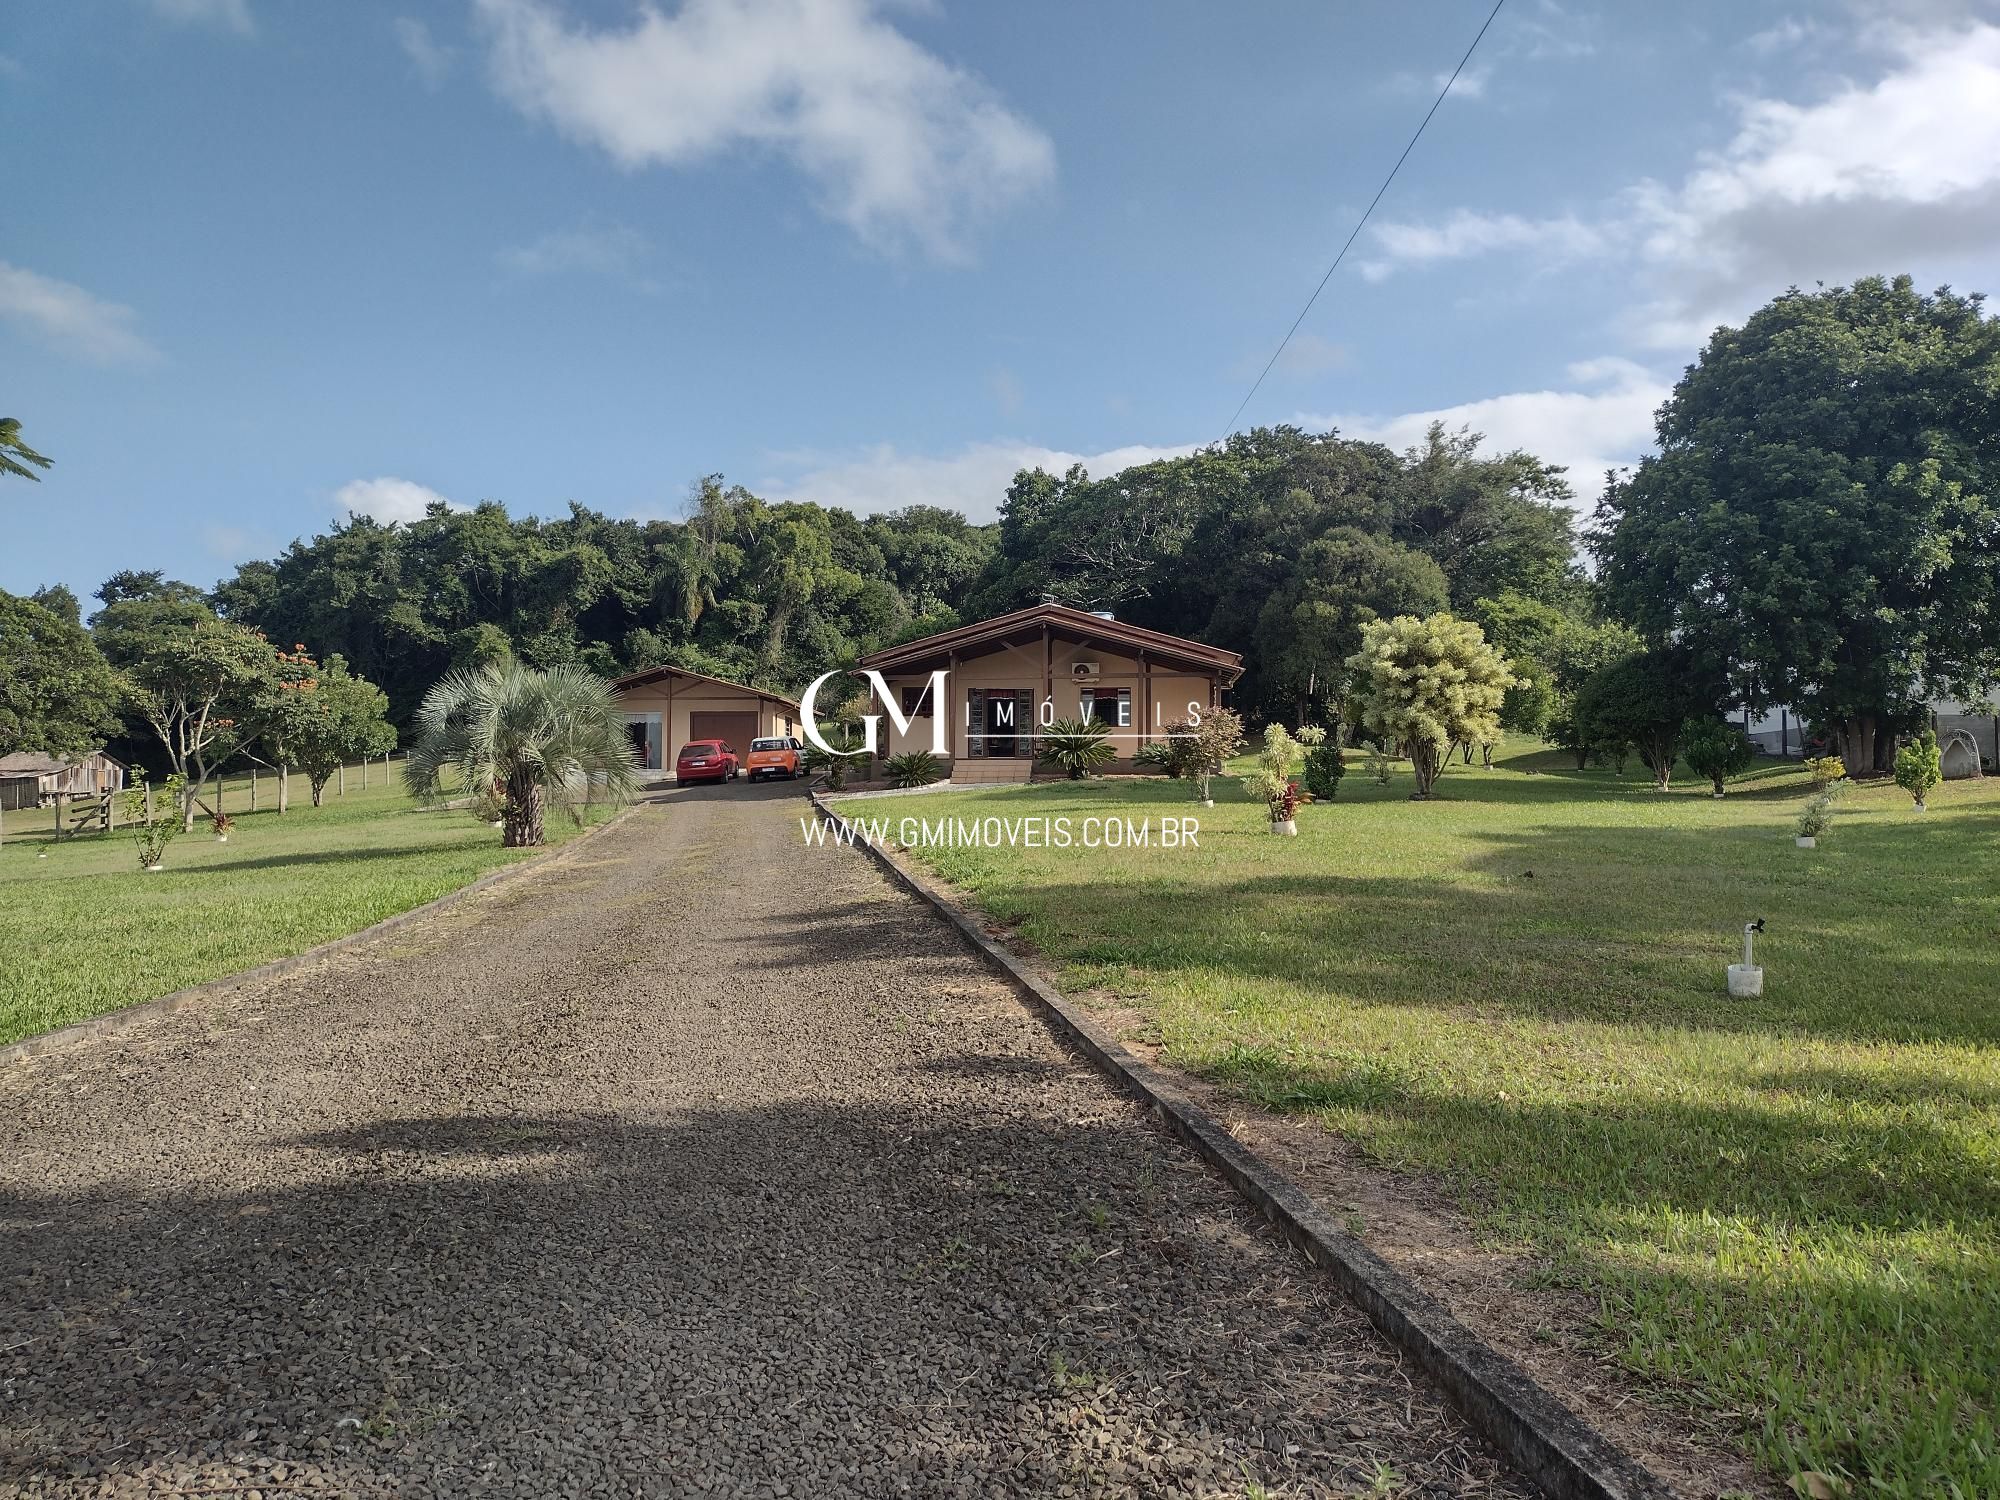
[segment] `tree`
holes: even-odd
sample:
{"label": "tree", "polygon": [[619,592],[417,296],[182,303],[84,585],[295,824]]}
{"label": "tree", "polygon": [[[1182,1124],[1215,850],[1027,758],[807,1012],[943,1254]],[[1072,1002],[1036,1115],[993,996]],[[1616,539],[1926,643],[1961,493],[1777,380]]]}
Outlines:
{"label": "tree", "polygon": [[1633,653],[1593,676],[1578,694],[1574,712],[1578,735],[1590,747],[1615,754],[1620,746],[1629,746],[1653,775],[1656,790],[1667,791],[1685,723],[1715,713],[1718,692],[1704,689],[1689,652],[1674,647]]}
{"label": "tree", "polygon": [[265,716],[264,740],[280,770],[279,811],[288,807],[288,771],[295,766],[307,775],[313,807],[322,805],[324,787],[349,759],[386,754],[396,746],[397,734],[387,719],[387,698],[378,687],[351,673],[338,652],[319,664],[300,646],[292,652],[278,654],[281,671]]}
{"label": "tree", "polygon": [[545,810],[551,803],[580,821],[580,809],[590,801],[626,798],[639,786],[636,764],[620,703],[606,682],[577,667],[559,666],[545,671],[512,662],[448,674],[423,697],[416,718],[417,740],[403,768],[406,786],[417,799],[434,803],[444,798],[446,772],[454,772],[457,788],[495,788],[504,803],[503,844],[508,847],[540,846],[545,840]]}
{"label": "tree", "polygon": [[1498,711],[1515,678],[1476,624],[1445,612],[1422,618],[1406,615],[1364,626],[1362,647],[1350,660],[1365,728],[1406,749],[1416,775],[1416,800],[1429,797],[1454,742],[1483,743],[1499,739]]}
{"label": "tree", "polygon": [[1339,704],[1345,696],[1346,661],[1359,649],[1363,625],[1400,614],[1426,614],[1446,608],[1449,592],[1443,573],[1432,559],[1397,543],[1350,526],[1332,529],[1301,549],[1289,578],[1267,601],[1259,617],[1253,644],[1265,683],[1289,697],[1296,722],[1311,720],[1316,704]]}
{"label": "tree", "polygon": [[20,422],[13,418],[0,418],[0,475],[11,475],[38,482],[39,478],[28,465],[43,469],[52,467],[52,461],[27,445],[20,437]]}
{"label": "tree", "polygon": [[95,749],[116,727],[114,711],[121,690],[118,679],[93,641],[73,616],[66,617],[31,599],[0,591],[0,755],[27,750],[64,757]]}
{"label": "tree", "polygon": [[98,594],[107,604],[92,620],[94,635],[122,678],[127,706],[147,722],[161,743],[174,774],[183,780],[183,825],[191,828],[195,809],[213,772],[261,732],[261,717],[282,674],[275,649],[260,634],[241,625],[219,619],[184,585],[163,583],[157,574],[114,577]]}
{"label": "tree", "polygon": [[1917,717],[1927,693],[1977,694],[2000,649],[2000,325],[1983,314],[1982,298],[1942,290],[1925,297],[1902,277],[1780,296],[1737,328],[1719,329],[1658,414],[1659,452],[1606,491],[1591,539],[1611,606],[1652,641],[1689,647],[1751,707],[1782,701],[1835,730],[1850,774],[1874,771],[1885,730]]}
{"label": "tree", "polygon": [[1710,779],[1715,797],[1724,796],[1726,780],[1748,769],[1756,759],[1756,749],[1739,725],[1723,719],[1708,717],[1690,721],[1684,728],[1681,737],[1681,755],[1696,774]]}

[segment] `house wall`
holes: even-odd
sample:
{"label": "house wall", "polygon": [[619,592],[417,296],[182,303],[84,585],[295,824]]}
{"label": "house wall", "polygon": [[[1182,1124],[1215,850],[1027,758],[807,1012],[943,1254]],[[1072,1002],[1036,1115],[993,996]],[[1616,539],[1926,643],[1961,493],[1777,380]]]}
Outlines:
{"label": "house wall", "polygon": [[[1086,689],[1100,696],[1125,688],[1131,692],[1130,724],[1109,732],[1121,759],[1128,760],[1142,743],[1163,737],[1164,726],[1186,716],[1190,702],[1205,710],[1215,699],[1215,679],[1210,675],[1158,669],[1145,674],[1136,655],[1087,644],[1051,642],[1046,677],[1050,709],[1043,710],[1045,673],[1042,643],[1038,641],[961,660],[948,681],[950,727],[946,742],[950,759],[969,759],[966,707],[970,690],[1016,690],[1029,692],[1037,721],[1078,718]],[[885,755],[934,748],[929,699],[906,733],[885,716],[882,726]],[[903,687],[922,688],[930,678],[925,672],[884,675],[900,707]],[[1077,683],[1071,676],[1072,664],[1083,660],[1099,664],[1095,680]]]}
{"label": "house wall", "polygon": [[[649,722],[657,715],[657,763],[649,765],[648,770],[670,771],[681,746],[692,737],[690,725],[694,712],[756,712],[758,737],[786,735],[797,732],[797,710],[745,690],[732,690],[715,684],[671,680],[634,685],[619,691],[620,705],[629,716],[645,716]],[[738,750],[747,753],[748,746],[739,746]]]}

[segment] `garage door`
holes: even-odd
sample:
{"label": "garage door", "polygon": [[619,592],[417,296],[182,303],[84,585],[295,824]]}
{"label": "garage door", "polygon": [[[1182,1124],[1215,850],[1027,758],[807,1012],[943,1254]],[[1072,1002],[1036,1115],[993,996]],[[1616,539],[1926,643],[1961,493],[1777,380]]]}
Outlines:
{"label": "garage door", "polygon": [[747,756],[752,739],[758,735],[758,716],[756,712],[693,711],[690,716],[690,740],[719,739],[729,744],[741,756]]}

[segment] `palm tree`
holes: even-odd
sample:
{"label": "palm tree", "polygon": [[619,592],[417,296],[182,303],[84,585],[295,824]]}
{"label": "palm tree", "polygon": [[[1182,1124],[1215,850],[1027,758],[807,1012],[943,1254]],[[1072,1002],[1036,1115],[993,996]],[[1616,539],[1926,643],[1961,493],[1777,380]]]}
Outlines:
{"label": "palm tree", "polygon": [[637,766],[622,710],[611,688],[594,674],[570,665],[542,671],[511,660],[448,674],[427,692],[414,719],[418,738],[403,770],[407,788],[422,801],[442,800],[446,767],[456,769],[456,787],[493,786],[503,805],[503,845],[510,847],[538,846],[544,842],[544,810],[551,802],[580,821],[580,808],[594,800],[618,800],[630,795],[638,786]]}
{"label": "palm tree", "polygon": [[33,480],[40,478],[25,464],[47,469],[53,462],[31,448],[20,439],[20,422],[13,418],[0,418],[0,475],[12,475]]}

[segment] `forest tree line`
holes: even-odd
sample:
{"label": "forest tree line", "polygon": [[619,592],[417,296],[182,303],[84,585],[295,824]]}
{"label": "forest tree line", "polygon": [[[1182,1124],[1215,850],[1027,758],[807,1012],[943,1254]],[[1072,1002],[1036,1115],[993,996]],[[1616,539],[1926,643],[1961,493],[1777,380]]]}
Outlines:
{"label": "forest tree line", "polygon": [[1737,328],[1719,328],[1658,415],[1659,452],[1607,481],[1589,534],[1577,534],[1569,475],[1530,453],[1483,451],[1477,435],[1435,427],[1410,451],[1280,425],[1107,476],[1021,470],[989,526],[934,505],[863,516],[806,502],[771,502],[710,475],[677,520],[615,519],[573,503],[563,518],[515,518],[494,501],[394,525],[355,515],[205,589],[143,571],[107,579],[88,618],[66,589],[0,598],[0,749],[87,741],[100,654],[127,682],[122,714],[96,713],[116,752],[145,758],[128,691],[134,674],[189,626],[242,628],[270,646],[384,692],[388,721],[405,730],[421,695],[450,670],[511,658],[539,668],[573,663],[605,677],[667,663],[788,693],[874,649],[1049,598],[1241,652],[1247,663],[1233,703],[1250,721],[1347,722],[1348,665],[1370,621],[1448,613],[1477,623],[1520,678],[1501,723],[1590,755],[1647,743],[1670,756],[1682,725],[1781,702],[1805,712],[1862,772],[1923,717],[1927,694],[1985,692],[2000,658],[2000,332],[1976,297],[1871,277],[1852,286],[1783,294]]}

